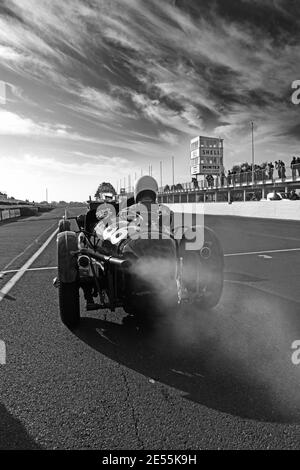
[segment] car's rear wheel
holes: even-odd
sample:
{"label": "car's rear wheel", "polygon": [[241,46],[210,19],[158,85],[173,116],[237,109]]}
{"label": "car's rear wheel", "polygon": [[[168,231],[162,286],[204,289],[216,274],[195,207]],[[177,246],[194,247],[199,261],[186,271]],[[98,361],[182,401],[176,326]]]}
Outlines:
{"label": "car's rear wheel", "polygon": [[211,229],[204,227],[204,243],[201,250],[193,251],[182,251],[183,261],[183,285],[187,292],[188,298],[192,301],[195,306],[206,309],[210,309],[216,306],[219,302],[223,291],[224,273],[224,259],[223,250],[217,237]]}

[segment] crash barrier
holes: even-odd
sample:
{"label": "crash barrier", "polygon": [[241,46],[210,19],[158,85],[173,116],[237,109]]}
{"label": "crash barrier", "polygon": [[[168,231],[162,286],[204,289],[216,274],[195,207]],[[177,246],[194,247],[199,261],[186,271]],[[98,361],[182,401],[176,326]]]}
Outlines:
{"label": "crash barrier", "polygon": [[184,203],[166,204],[173,212],[187,213],[191,213],[209,215],[229,216],[271,219],[294,220],[300,221],[300,200],[291,201],[289,200],[281,200],[279,201],[259,201],[241,202],[225,203],[221,202],[215,203]]}
{"label": "crash barrier", "polygon": [[15,218],[20,217],[21,214],[20,209],[9,209],[9,212],[10,218]]}
{"label": "crash barrier", "polygon": [[1,212],[1,220],[6,220],[10,218],[9,211],[10,210],[4,210],[2,211]]}
{"label": "crash barrier", "polygon": [[20,209],[7,209],[5,210],[0,210],[0,221],[5,221],[5,220],[17,218],[21,216],[21,212]]}
{"label": "crash barrier", "polygon": [[30,206],[24,206],[20,208],[21,214],[21,216],[30,216],[35,215],[39,212],[38,207]]}
{"label": "crash barrier", "polygon": [[38,207],[24,206],[22,207],[6,209],[0,209],[0,222],[18,218],[22,216],[32,216],[37,214],[38,212]]}

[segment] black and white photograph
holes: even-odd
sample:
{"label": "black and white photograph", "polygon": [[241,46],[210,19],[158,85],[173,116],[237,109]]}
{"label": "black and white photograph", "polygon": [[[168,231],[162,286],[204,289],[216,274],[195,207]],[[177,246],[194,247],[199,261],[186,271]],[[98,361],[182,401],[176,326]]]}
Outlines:
{"label": "black and white photograph", "polygon": [[98,466],[181,465],[203,464],[201,450],[300,450],[300,1],[291,0],[0,0],[0,451],[30,451],[31,460],[45,451],[80,455],[93,454]]}

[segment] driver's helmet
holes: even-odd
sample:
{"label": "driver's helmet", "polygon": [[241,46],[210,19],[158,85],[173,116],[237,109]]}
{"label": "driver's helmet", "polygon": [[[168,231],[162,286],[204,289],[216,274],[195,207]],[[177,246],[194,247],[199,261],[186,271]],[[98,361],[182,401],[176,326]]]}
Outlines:
{"label": "driver's helmet", "polygon": [[146,175],[141,177],[136,181],[134,191],[134,195],[135,201],[136,203],[140,202],[145,198],[150,198],[155,202],[157,197],[158,191],[158,186],[157,182],[152,176]]}

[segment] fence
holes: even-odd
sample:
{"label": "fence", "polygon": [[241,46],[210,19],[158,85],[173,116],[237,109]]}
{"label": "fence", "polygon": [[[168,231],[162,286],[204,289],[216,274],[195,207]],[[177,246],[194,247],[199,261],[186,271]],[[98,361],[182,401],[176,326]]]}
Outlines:
{"label": "fence", "polygon": [[273,185],[277,183],[283,183],[300,182],[300,164],[291,165],[290,169],[279,170],[259,169],[253,172],[252,171],[244,172],[243,171],[234,173],[227,176],[223,175],[215,177],[211,177],[209,181],[205,180],[178,184],[170,187],[166,186],[159,189],[159,193],[181,192],[194,191],[208,189],[228,189],[237,187],[258,186],[264,184],[268,184]]}

